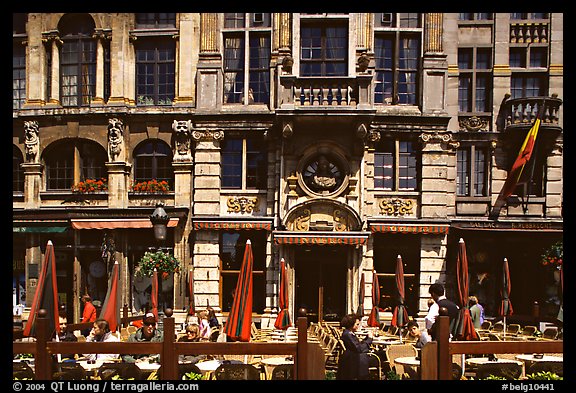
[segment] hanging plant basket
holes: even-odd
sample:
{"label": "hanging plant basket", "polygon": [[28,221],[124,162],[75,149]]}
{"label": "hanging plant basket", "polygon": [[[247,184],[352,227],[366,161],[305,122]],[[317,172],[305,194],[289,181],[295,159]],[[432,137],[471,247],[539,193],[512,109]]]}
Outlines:
{"label": "hanging plant basket", "polygon": [[164,280],[168,278],[172,272],[179,272],[180,265],[180,261],[175,257],[173,255],[163,251],[158,251],[154,252],[146,252],[137,264],[137,275],[148,277],[152,277],[155,268],[157,271]]}
{"label": "hanging plant basket", "polygon": [[556,269],[560,269],[563,263],[563,242],[559,241],[548,248],[541,257],[541,264],[544,266],[548,266]]}

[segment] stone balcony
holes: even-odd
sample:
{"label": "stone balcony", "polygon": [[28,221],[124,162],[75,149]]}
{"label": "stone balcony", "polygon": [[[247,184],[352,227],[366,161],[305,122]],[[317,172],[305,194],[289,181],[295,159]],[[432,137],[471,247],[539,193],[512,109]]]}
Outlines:
{"label": "stone balcony", "polygon": [[524,129],[532,125],[543,105],[544,105],[541,122],[541,128],[561,130],[561,126],[559,120],[559,109],[562,104],[562,100],[553,95],[552,97],[531,97],[512,99],[507,100],[503,105],[502,110],[504,114],[505,124],[505,128],[507,131],[515,129]]}

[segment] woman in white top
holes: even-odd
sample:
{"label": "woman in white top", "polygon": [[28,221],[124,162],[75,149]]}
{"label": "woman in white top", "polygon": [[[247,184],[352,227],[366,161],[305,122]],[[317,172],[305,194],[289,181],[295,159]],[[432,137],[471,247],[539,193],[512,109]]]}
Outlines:
{"label": "woman in white top", "polygon": [[198,321],[200,329],[200,339],[203,340],[209,340],[211,335],[211,328],[209,324],[208,317],[208,311],[206,310],[202,310],[198,312]]}
{"label": "woman in white top", "polygon": [[[110,330],[109,326],[108,321],[102,318],[100,318],[95,321],[92,329],[89,335],[86,339],[86,342],[118,342],[121,340],[113,334]],[[97,360],[108,361],[120,358],[118,354],[84,354],[88,360]]]}

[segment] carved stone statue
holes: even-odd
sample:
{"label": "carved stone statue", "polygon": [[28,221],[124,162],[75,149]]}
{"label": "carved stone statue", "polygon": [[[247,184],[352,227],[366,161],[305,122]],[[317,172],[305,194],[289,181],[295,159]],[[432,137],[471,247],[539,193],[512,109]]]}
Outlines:
{"label": "carved stone statue", "polygon": [[191,142],[190,138],[192,133],[192,124],[191,120],[187,120],[181,121],[174,120],[172,127],[175,136],[176,152],[174,159],[175,161],[190,160],[191,158]]}
{"label": "carved stone statue", "polygon": [[326,157],[322,155],[323,156],[319,156],[317,163],[317,168],[315,173],[312,177],[312,184],[316,186],[319,190],[329,190],[333,188],[336,184],[336,180],[335,175],[331,172],[330,167],[330,163]]}
{"label": "carved stone statue", "polygon": [[28,162],[38,162],[39,140],[39,125],[37,121],[24,121],[25,141],[25,147],[26,157]]}
{"label": "carved stone statue", "polygon": [[120,158],[123,148],[124,138],[123,140],[124,127],[123,123],[120,119],[116,118],[109,119],[108,132],[108,151],[109,161],[113,162]]}

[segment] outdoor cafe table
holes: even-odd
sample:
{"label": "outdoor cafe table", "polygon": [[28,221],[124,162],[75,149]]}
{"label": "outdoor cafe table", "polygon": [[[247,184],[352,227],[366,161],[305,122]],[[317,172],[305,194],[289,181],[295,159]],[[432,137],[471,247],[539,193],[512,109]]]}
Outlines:
{"label": "outdoor cafe table", "polygon": [[271,372],[268,371],[270,371],[275,367],[279,365],[286,365],[284,364],[293,365],[295,360],[291,357],[271,357],[269,358],[264,358],[260,360],[260,363],[264,365],[266,369],[266,374],[267,376],[271,376]]}
{"label": "outdoor cafe table", "polygon": [[[199,368],[203,375],[209,375],[211,379],[211,374],[225,361],[216,359],[214,360],[202,361],[195,364]],[[236,364],[237,363],[242,363],[241,361],[235,360],[226,360],[227,362]]]}
{"label": "outdoor cafe table", "polygon": [[88,363],[88,360],[78,360],[77,362],[85,371],[86,369],[86,375],[90,377],[90,378],[95,377],[97,376],[98,370],[102,365],[105,362],[102,360],[95,360],[95,363]]}
{"label": "outdoor cafe table", "polygon": [[516,360],[510,359],[497,358],[496,360],[491,360],[487,357],[478,357],[474,358],[470,358],[466,359],[466,363],[470,365],[477,366],[482,364],[491,363],[515,363],[521,365],[522,365],[522,362]]}
{"label": "outdoor cafe table", "polygon": [[522,375],[525,376],[526,370],[532,364],[538,362],[563,362],[563,356],[544,355],[541,357],[534,357],[534,354],[519,354],[514,357],[523,362],[523,370]]}

